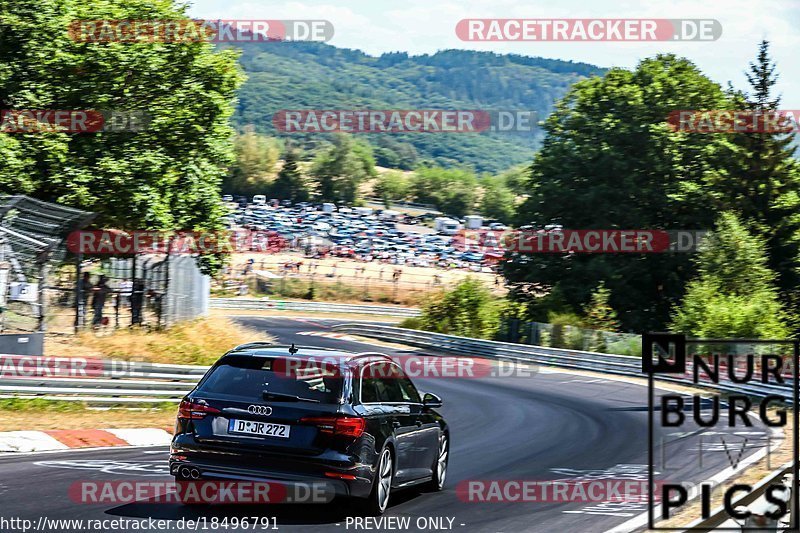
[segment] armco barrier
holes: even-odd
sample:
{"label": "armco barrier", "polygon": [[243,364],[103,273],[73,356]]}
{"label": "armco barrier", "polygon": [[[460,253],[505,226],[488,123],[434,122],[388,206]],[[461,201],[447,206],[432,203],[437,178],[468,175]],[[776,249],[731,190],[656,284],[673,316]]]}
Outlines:
{"label": "armco barrier", "polygon": [[240,310],[277,310],[344,313],[378,315],[401,317],[410,317],[419,316],[420,309],[389,306],[333,303],[329,302],[319,302],[285,301],[264,299],[224,298],[215,298],[210,300],[210,308]]}
{"label": "armco barrier", "polygon": [[[177,401],[191,388],[209,367],[180,365],[141,363],[134,367],[132,373],[119,370],[120,361],[104,361],[102,375],[90,377],[33,377],[0,375],[0,397],[36,397],[48,399],[89,401],[102,404],[156,403]],[[406,329],[375,324],[354,323],[335,325],[331,330],[433,350],[437,352],[523,361],[533,364],[643,378],[640,358],[627,356],[570,350],[475,339]],[[788,379],[784,385],[753,383],[739,385],[728,383],[703,383],[699,386],[727,392],[736,392],[759,396],[770,394],[787,394],[793,383]],[[657,380],[688,385],[692,384],[680,376],[660,375]],[[23,357],[11,355],[5,358]]]}
{"label": "armco barrier", "polygon": [[[540,365],[643,378],[641,358],[637,357],[562,349],[485,340],[372,324],[355,323],[335,325],[331,329],[336,331],[357,335],[449,353],[493,358],[512,359]],[[685,378],[660,374],[656,380],[683,384],[690,386],[699,386],[725,392],[736,392],[761,397],[771,394],[783,394],[791,397],[791,381],[782,385],[755,383],[740,385],[729,383],[703,383],[695,385]]]}
{"label": "armco barrier", "polygon": [[[97,377],[81,377],[29,376],[0,374],[0,398],[35,398],[48,400],[77,401],[100,405],[120,405],[170,403],[178,402],[196,383],[210,367],[191,365],[176,365],[140,362],[131,363],[117,360],[104,360]],[[18,356],[2,356],[13,361]]]}

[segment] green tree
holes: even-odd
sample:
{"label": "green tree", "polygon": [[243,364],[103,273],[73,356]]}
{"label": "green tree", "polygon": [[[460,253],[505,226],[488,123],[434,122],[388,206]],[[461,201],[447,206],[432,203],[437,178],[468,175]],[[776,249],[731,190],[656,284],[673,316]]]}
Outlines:
{"label": "green tree", "polygon": [[481,200],[479,209],[481,214],[488,218],[495,219],[505,224],[511,224],[515,216],[515,208],[516,198],[512,190],[499,180],[495,179],[486,178],[481,181],[483,189],[483,194]]}
{"label": "green tree", "polygon": [[737,337],[742,338],[784,338],[788,333],[775,282],[776,276],[769,268],[765,241],[760,237],[750,233],[734,214],[725,213],[721,217],[714,231],[708,238],[697,260],[699,275],[697,279],[691,281],[682,303],[674,310],[671,329],[691,336],[711,338]]}
{"label": "green tree", "polygon": [[[711,174],[705,182],[709,196],[719,209],[736,211],[766,240],[770,267],[778,274],[777,282],[784,301],[790,303],[795,312],[800,312],[800,244],[800,164],[795,157],[795,138],[791,133],[763,132],[736,133],[732,138],[729,158],[732,164],[718,173]],[[778,78],[776,66],[769,56],[769,42],[761,41],[756,61],[750,63],[746,73],[751,89],[748,94],[730,93],[740,109],[745,109],[754,113],[768,113],[778,111],[781,99],[773,93]],[[782,125],[790,132],[792,127],[785,121]]]}
{"label": "green tree", "polygon": [[289,148],[283,156],[284,161],[283,165],[276,178],[272,186],[272,195],[281,199],[288,199],[294,202],[298,202],[307,201],[310,196],[310,191],[298,167],[299,155],[296,150]]}
{"label": "green tree", "polygon": [[236,136],[233,143],[236,159],[227,178],[223,184],[224,190],[229,193],[249,195],[258,194],[264,194],[270,186],[273,179],[274,168],[281,152],[281,145],[280,140],[256,133],[252,127],[248,127],[245,132]]}
{"label": "green tree", "polygon": [[497,176],[502,182],[507,187],[516,195],[525,196],[528,194],[530,186],[529,180],[530,176],[530,165],[518,165],[507,170],[501,173]]}
{"label": "green tree", "polygon": [[[527,198],[518,209],[517,225],[533,224],[536,228],[558,223],[567,229],[700,229],[712,227],[716,212],[701,184],[712,173],[728,164],[730,136],[693,134],[673,131],[664,120],[675,109],[728,109],[733,105],[721,87],[702,74],[690,61],[670,55],[661,55],[641,62],[634,70],[612,69],[604,76],[577,82],[545,123],[546,139],[532,163]],[[574,313],[584,308],[600,281],[612,292],[622,328],[637,331],[664,329],[673,306],[680,298],[693,272],[690,254],[647,254],[640,256],[595,253],[563,255],[514,255],[503,267],[514,297],[533,302],[544,292],[557,290],[559,297]]]}
{"label": "green tree", "polygon": [[611,292],[602,281],[592,295],[590,302],[584,309],[585,316],[584,321],[589,328],[607,331],[617,331],[619,328],[619,322],[615,311],[610,303]]}
{"label": "green tree", "polygon": [[476,202],[477,181],[475,175],[470,171],[462,169],[448,169],[431,166],[421,166],[415,172],[411,181],[411,191],[415,200],[422,203],[432,203],[440,210],[446,214],[456,216],[462,216],[472,211]]}
{"label": "green tree", "polygon": [[76,134],[58,133],[0,136],[0,192],[29,194],[38,198],[97,212],[96,225],[126,229],[219,229],[224,209],[219,200],[220,183],[232,158],[230,119],[238,86],[243,82],[234,51],[216,51],[211,43],[83,43],[71,39],[66,28],[75,19],[187,19],[186,6],[168,0],[17,0],[0,4],[0,109],[109,110],[146,112],[149,122],[139,131]]}
{"label": "green tree", "polygon": [[369,145],[361,141],[355,141],[349,136],[345,134],[336,134],[333,138],[333,146],[320,154],[315,158],[310,175],[317,181],[317,193],[321,200],[350,205],[354,203],[358,197],[358,188],[360,184],[376,175],[375,164]]}
{"label": "green tree", "polygon": [[417,160],[417,153],[413,144],[397,141],[390,136],[378,136],[377,145],[374,151],[377,165],[389,168],[407,170],[412,170]]}
{"label": "green tree", "polygon": [[478,338],[491,338],[495,335],[499,328],[502,305],[491,293],[487,287],[479,281],[473,278],[466,278],[455,286],[452,290],[444,291],[428,300],[423,306],[422,311],[418,324],[421,329],[441,333]]}
{"label": "green tree", "polygon": [[374,186],[374,191],[382,200],[388,209],[392,203],[405,200],[409,193],[410,189],[410,182],[402,172],[394,171],[387,171],[379,174]]}

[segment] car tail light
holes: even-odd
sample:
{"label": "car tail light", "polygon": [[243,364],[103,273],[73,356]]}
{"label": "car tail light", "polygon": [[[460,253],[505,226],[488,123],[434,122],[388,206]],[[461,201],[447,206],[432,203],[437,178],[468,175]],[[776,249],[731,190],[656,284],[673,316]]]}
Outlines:
{"label": "car tail light", "polygon": [[338,416],[340,417],[304,417],[299,422],[316,426],[321,433],[341,437],[346,437],[355,439],[361,436],[365,432],[366,422],[364,418],[358,417]]}
{"label": "car tail light", "polygon": [[179,406],[178,418],[187,419],[201,419],[210,413],[220,413],[220,410],[209,406],[205,404],[198,403],[187,400],[182,400]]}
{"label": "car tail light", "polygon": [[356,476],[351,474],[347,474],[335,472],[325,472],[325,476],[328,477],[337,479],[348,480],[355,480]]}

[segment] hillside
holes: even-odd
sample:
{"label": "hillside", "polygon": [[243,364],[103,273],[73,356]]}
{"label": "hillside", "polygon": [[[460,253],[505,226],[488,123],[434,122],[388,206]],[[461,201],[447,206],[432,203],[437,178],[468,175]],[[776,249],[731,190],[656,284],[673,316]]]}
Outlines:
{"label": "hillside", "polygon": [[[264,43],[237,44],[242,50],[240,61],[249,78],[240,92],[234,123],[238,126],[253,124],[259,132],[277,134],[271,123],[273,112],[283,109],[469,109],[535,111],[541,119],[551,111],[554,102],[564,94],[572,83],[585,77],[602,74],[603,70],[588,64],[485,52],[446,50],[431,55],[411,56],[405,53],[388,53],[375,58],[357,50],[343,49],[320,43]],[[363,134],[375,148],[378,165],[409,169],[424,160],[447,166],[470,165],[477,171],[495,172],[529,160],[541,137],[540,131],[519,134],[499,133],[464,134],[419,133],[397,134]],[[309,149],[322,140],[320,135],[301,135],[289,134]]]}

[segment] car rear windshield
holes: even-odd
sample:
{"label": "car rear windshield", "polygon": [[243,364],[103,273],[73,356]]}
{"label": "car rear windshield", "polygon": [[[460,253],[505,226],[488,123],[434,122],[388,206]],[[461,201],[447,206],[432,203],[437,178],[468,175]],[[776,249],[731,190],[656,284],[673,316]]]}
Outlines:
{"label": "car rear windshield", "polygon": [[198,391],[250,401],[256,400],[283,401],[312,401],[329,404],[339,403],[343,384],[342,372],[338,366],[328,363],[291,358],[271,358],[248,356],[243,357],[231,356],[225,358],[199,387]]}

